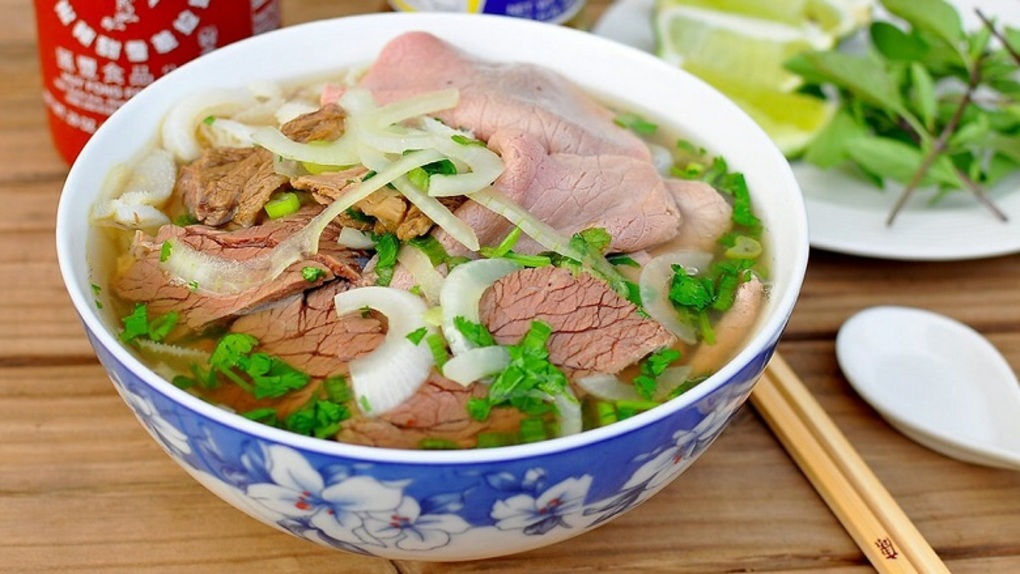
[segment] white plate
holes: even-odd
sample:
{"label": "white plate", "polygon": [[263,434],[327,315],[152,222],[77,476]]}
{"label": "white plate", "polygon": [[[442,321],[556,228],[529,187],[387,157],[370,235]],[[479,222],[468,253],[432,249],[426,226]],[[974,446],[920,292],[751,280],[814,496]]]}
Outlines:
{"label": "white plate", "polygon": [[[899,260],[962,260],[1020,252],[1020,191],[1020,172],[986,192],[1009,218],[1009,223],[1002,223],[965,192],[954,192],[936,205],[927,204],[933,195],[931,190],[918,190],[890,228],[884,224],[901,188],[891,185],[883,192],[848,173],[835,170],[823,171],[801,162],[793,162],[793,167],[804,194],[810,227],[810,243],[814,247],[848,254]],[[609,7],[593,29],[594,33],[652,53],[656,49],[651,19],[655,0],[618,0]],[[972,8],[979,7],[1014,25],[1020,25],[1020,2],[1005,2],[1001,0],[954,0],[970,30],[979,24]]]}

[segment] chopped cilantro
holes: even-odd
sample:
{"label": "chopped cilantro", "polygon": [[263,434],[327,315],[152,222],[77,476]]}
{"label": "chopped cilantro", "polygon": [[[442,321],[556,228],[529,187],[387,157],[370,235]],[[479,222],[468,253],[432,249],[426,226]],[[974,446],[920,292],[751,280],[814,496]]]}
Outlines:
{"label": "chopped cilantro", "polygon": [[256,398],[279,397],[290,391],[302,388],[308,384],[310,376],[296,369],[278,357],[264,353],[252,351],[260,344],[254,336],[241,333],[229,333],[220,340],[210,357],[209,364],[214,370],[226,376],[243,388],[250,391]]}
{"label": "chopped cilantro", "polygon": [[629,112],[625,112],[616,116],[613,121],[620,126],[628,129],[639,135],[653,135],[657,130],[657,125],[647,120],[635,113]]}
{"label": "chopped cilantro", "polygon": [[634,378],[633,384],[637,393],[644,399],[652,401],[656,393],[658,383],[657,377],[662,374],[668,366],[680,358],[681,353],[674,349],[666,348],[650,354],[639,363],[640,374]]}
{"label": "chopped cilantro", "polygon": [[422,327],[418,329],[407,334],[406,338],[416,345],[420,344],[425,337],[428,333],[428,327]]}
{"label": "chopped cilantro", "polygon": [[387,233],[374,236],[376,244],[376,252],[378,257],[376,266],[377,284],[381,286],[388,286],[392,280],[393,274],[397,261],[397,256],[400,246],[400,242],[396,235],[392,233]]}
{"label": "chopped cilantro", "polygon": [[497,344],[489,330],[484,325],[469,320],[462,316],[456,316],[454,319],[454,326],[463,334],[467,341],[477,347],[483,347],[492,346]]}
{"label": "chopped cilantro", "polygon": [[125,327],[119,334],[119,338],[124,342],[130,342],[138,338],[146,338],[156,342],[162,342],[179,321],[179,313],[175,311],[150,319],[148,313],[147,305],[143,303],[136,303],[131,314],[126,316],[121,320]]}
{"label": "chopped cilantro", "polygon": [[328,438],[334,436],[340,429],[340,423],[351,417],[351,413],[347,406],[328,400],[318,399],[289,415],[283,424],[289,431],[308,436],[314,436],[318,438]]}
{"label": "chopped cilantro", "polygon": [[406,241],[411,245],[426,254],[433,266],[438,266],[444,263],[447,263],[450,257],[443,246],[436,238],[431,235],[422,235]]}
{"label": "chopped cilantro", "polygon": [[184,213],[177,216],[173,219],[172,223],[177,226],[183,227],[195,224],[199,222],[197,218],[189,213]]}
{"label": "chopped cilantro", "polygon": [[326,276],[327,274],[326,270],[318,267],[311,266],[307,266],[302,268],[301,272],[302,276],[306,281],[311,283],[319,280]]}
{"label": "chopped cilantro", "polygon": [[485,420],[494,407],[508,405],[529,415],[536,416],[549,412],[553,408],[546,402],[548,398],[564,393],[568,385],[566,375],[549,360],[546,344],[552,333],[552,326],[540,321],[533,321],[528,331],[517,345],[506,346],[510,357],[510,364],[490,383],[488,397],[469,400],[468,413],[477,420]]}

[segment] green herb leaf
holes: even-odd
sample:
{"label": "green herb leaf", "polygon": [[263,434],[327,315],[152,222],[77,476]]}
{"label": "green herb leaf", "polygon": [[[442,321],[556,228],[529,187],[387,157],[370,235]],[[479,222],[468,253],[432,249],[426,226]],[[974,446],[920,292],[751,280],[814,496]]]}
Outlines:
{"label": "green herb leaf", "polygon": [[377,284],[381,286],[388,286],[392,280],[393,274],[397,261],[397,256],[400,246],[400,242],[396,235],[392,233],[383,234],[375,236],[376,246],[376,252],[378,257],[375,271],[377,275]]}
{"label": "green herb leaf", "polygon": [[325,277],[327,274],[326,270],[318,267],[310,266],[306,266],[301,269],[302,277],[308,282],[313,283]]}

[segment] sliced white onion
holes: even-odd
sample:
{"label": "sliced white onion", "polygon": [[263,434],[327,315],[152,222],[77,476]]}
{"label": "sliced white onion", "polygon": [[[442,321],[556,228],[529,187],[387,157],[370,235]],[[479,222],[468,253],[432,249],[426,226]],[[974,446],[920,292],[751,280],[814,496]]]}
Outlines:
{"label": "sliced white onion", "polygon": [[686,365],[679,365],[666,368],[656,379],[658,383],[655,398],[659,400],[664,399],[678,387],[682,385],[688,381],[693,370],[692,366]]}
{"label": "sliced white onion", "polygon": [[426,131],[435,135],[434,147],[456,163],[465,165],[470,172],[453,175],[439,174],[431,174],[428,192],[430,196],[438,197],[464,195],[468,196],[491,185],[504,172],[505,164],[497,154],[483,145],[460,144],[452,138],[458,135],[467,135],[431,118],[423,118],[423,125]]}
{"label": "sliced white onion", "polygon": [[458,355],[474,347],[464,336],[456,326],[454,319],[459,316],[476,323],[480,322],[479,301],[485,290],[495,281],[515,271],[522,269],[520,265],[506,259],[497,258],[472,261],[455,267],[447,276],[440,294],[440,301],[443,319],[442,325],[443,333],[454,355]]}
{"label": "sliced white onion", "polygon": [[579,401],[568,388],[564,392],[555,396],[554,403],[559,413],[559,428],[558,435],[560,437],[573,435],[582,432],[583,427],[581,406]]}
{"label": "sliced white onion", "polygon": [[663,254],[651,259],[642,269],[639,281],[639,291],[643,307],[647,314],[680,339],[689,344],[697,343],[696,332],[692,327],[681,322],[679,316],[668,297],[673,274],[672,265],[677,264],[696,274],[707,267],[711,261],[711,254],[699,251],[680,251]]}
{"label": "sliced white onion", "polygon": [[338,236],[337,243],[342,246],[352,249],[369,249],[375,247],[375,242],[366,234],[359,230],[349,227],[343,227]]}
{"label": "sliced white onion", "polygon": [[194,161],[201,155],[201,148],[196,136],[198,126],[208,116],[227,116],[239,110],[256,105],[257,101],[248,89],[220,89],[199,93],[182,100],[169,111],[161,128],[162,145],[174,155],[177,160],[184,162]]}
{"label": "sliced white onion", "polygon": [[398,263],[404,266],[411,274],[427,301],[432,304],[438,303],[441,289],[446,278],[433,265],[428,256],[418,248],[405,244],[399,250],[397,256]]}
{"label": "sliced white onion", "polygon": [[119,226],[131,229],[149,229],[170,222],[160,209],[170,196],[176,181],[177,167],[170,153],[161,149],[154,149],[129,171],[118,170],[117,180],[111,180],[111,185],[118,185],[120,189],[119,195],[95,204],[91,213],[93,222],[98,224]]}
{"label": "sliced white onion", "polygon": [[357,403],[365,414],[374,416],[382,414],[400,405],[416,393],[429,377],[434,363],[433,355],[425,342],[414,344],[406,335],[423,328],[432,334],[436,331],[421,319],[427,308],[421,299],[406,291],[387,287],[369,286],[354,289],[340,293],[333,299],[338,315],[361,311],[367,307],[387,316],[388,329],[383,343],[368,354],[351,361],[349,365],[352,387]]}
{"label": "sliced white onion", "polygon": [[275,119],[278,125],[283,125],[303,115],[315,112],[318,108],[314,105],[308,102],[297,100],[292,100],[284,103],[278,108],[274,112]]}
{"label": "sliced white onion", "polygon": [[471,349],[455,355],[443,365],[443,375],[447,378],[456,382],[466,387],[475,382],[500,373],[506,368],[510,361],[509,353],[505,347],[496,345]]}
{"label": "sliced white onion", "polygon": [[199,128],[214,147],[252,147],[255,143],[251,136],[257,128],[232,119],[222,118],[215,118],[210,124],[202,123]]}
{"label": "sliced white onion", "polygon": [[580,378],[577,382],[578,386],[587,393],[600,399],[610,401],[633,400],[642,400],[632,385],[623,382],[615,375],[603,373],[597,373]]}
{"label": "sliced white onion", "polygon": [[547,249],[580,262],[612,283],[622,282],[624,279],[611,263],[602,256],[595,254],[584,254],[570,246],[570,239],[549,225],[534,216],[507,196],[493,187],[488,187],[470,196],[472,200],[503,217],[521,229],[523,233]]}
{"label": "sliced white onion", "polygon": [[470,251],[478,251],[480,246],[475,230],[463,220],[458,217],[439,201],[422,191],[405,177],[400,177],[394,181],[394,187],[425,215]]}
{"label": "sliced white onion", "polygon": [[335,141],[324,144],[310,144],[297,142],[287,137],[278,127],[264,127],[254,131],[251,138],[258,144],[277,155],[287,159],[327,166],[346,166],[359,164],[360,160],[356,148],[356,141],[352,138],[342,136]]}

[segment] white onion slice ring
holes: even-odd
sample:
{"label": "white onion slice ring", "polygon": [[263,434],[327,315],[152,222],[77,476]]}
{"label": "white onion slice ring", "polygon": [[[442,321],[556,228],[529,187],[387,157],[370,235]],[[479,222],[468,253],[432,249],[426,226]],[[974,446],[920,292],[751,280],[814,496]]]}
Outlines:
{"label": "white onion slice ring", "polygon": [[377,416],[395,408],[415,394],[428,378],[434,364],[434,358],[427,344],[423,342],[416,344],[409,340],[407,335],[424,327],[430,335],[435,329],[428,326],[422,318],[427,308],[422,300],[409,292],[389,287],[367,286],[339,293],[334,299],[336,311],[340,316],[370,308],[386,316],[388,323],[388,331],[382,344],[368,354],[349,362],[352,387],[358,405],[366,415]]}
{"label": "white onion slice ring", "polygon": [[580,433],[583,429],[582,412],[580,403],[578,400],[568,388],[562,393],[558,394],[554,397],[553,401],[559,413],[558,424],[559,422],[558,437],[568,436]]}
{"label": "white onion slice ring", "polygon": [[522,269],[520,265],[506,259],[497,258],[472,261],[455,267],[447,276],[440,294],[440,303],[442,311],[442,330],[453,354],[457,355],[474,348],[455,325],[455,318],[459,316],[476,323],[480,322],[479,301],[485,290],[495,281],[515,271]]}
{"label": "white onion slice ring", "polygon": [[397,261],[412,275],[422,294],[430,304],[438,304],[441,289],[445,279],[444,275],[435,268],[427,255],[419,249],[413,246],[405,244],[398,250]]}
{"label": "white onion slice ring", "polygon": [[699,251],[676,251],[653,257],[642,269],[639,281],[639,291],[643,307],[647,314],[685,343],[693,344],[697,342],[696,332],[692,327],[681,322],[677,313],[668,297],[673,273],[672,265],[677,264],[682,265],[685,269],[696,273],[704,269],[711,262],[711,254]]}
{"label": "white onion slice ring", "polygon": [[578,386],[587,393],[600,399],[610,401],[632,400],[635,401],[644,400],[638,394],[632,385],[622,382],[616,375],[605,373],[596,373],[580,378],[577,382]]}
{"label": "white onion slice ring", "polygon": [[471,349],[454,356],[443,365],[443,375],[447,378],[456,382],[466,387],[475,382],[500,373],[509,365],[510,359],[509,353],[505,347],[496,345]]}

